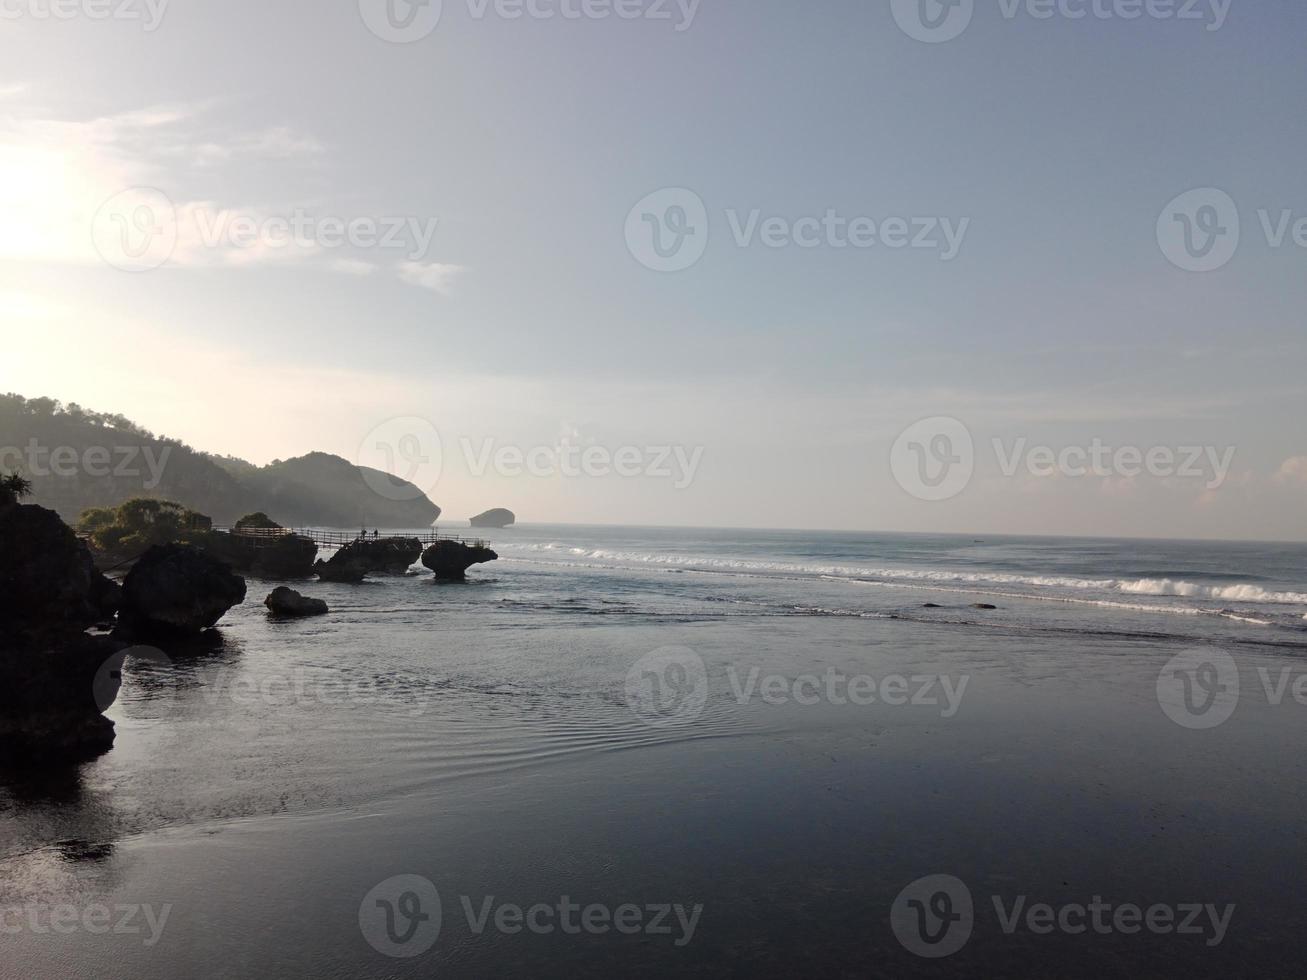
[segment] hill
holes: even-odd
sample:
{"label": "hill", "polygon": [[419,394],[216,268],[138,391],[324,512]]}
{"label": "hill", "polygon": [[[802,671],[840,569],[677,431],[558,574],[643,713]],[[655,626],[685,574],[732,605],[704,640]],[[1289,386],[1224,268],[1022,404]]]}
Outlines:
{"label": "hill", "polygon": [[441,511],[420,489],[396,477],[354,465],[339,457],[318,453],[258,467],[241,459],[208,455],[176,439],[158,436],[120,415],[96,412],[48,398],[27,398],[13,393],[0,396],[0,471],[19,471],[33,483],[33,497],[71,523],[88,507],[115,507],[131,498],[150,497],[175,501],[225,524],[253,511],[264,511],[285,525],[424,527],[436,521]]}

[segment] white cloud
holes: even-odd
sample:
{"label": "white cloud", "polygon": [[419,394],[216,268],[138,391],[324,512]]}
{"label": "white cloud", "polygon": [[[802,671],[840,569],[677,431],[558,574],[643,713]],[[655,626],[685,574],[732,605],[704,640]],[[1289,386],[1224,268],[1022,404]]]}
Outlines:
{"label": "white cloud", "polygon": [[418,262],[405,262],[400,266],[399,275],[402,281],[446,296],[450,295],[454,283],[464,270],[463,265],[436,263],[425,264]]}

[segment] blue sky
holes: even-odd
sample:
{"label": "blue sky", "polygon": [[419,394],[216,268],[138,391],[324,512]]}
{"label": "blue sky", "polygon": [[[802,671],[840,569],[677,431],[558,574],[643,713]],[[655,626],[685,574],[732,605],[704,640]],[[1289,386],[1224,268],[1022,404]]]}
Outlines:
{"label": "blue sky", "polygon": [[[125,414],[202,447],[263,462],[319,448],[349,456],[390,418],[427,418],[440,434],[445,462],[431,495],[453,516],[505,504],[529,520],[1306,539],[1304,247],[1266,242],[1256,211],[1307,218],[1302,111],[1307,13],[1300,4],[1232,1],[1218,30],[1209,0],[1193,8],[1206,19],[1034,16],[1029,6],[979,2],[963,34],[940,44],[908,37],[886,3],[702,0],[690,21],[671,3],[671,19],[509,18],[450,0],[429,36],[396,45],[369,32],[358,0],[167,4],[155,31],[134,20],[40,19],[40,0],[12,0],[0,29],[0,197],[11,221],[0,235],[0,312],[15,348],[0,366],[0,388],[57,396]],[[274,249],[198,241],[192,227],[159,269],[124,273],[88,247],[102,203],[130,186],[159,189],[188,226],[234,215],[392,216],[439,224],[420,258],[381,248]],[[703,448],[694,478],[472,474],[459,440],[523,448],[556,445],[560,438],[587,446]],[[993,443],[1236,449],[1225,478],[1114,474],[1077,477],[1002,473]],[[824,216],[967,221],[956,258],[925,248],[736,245],[730,220]],[[906,426],[929,416],[960,419],[980,446],[969,485],[948,500],[922,501],[893,478],[890,448]],[[1210,273],[1180,270],[1159,247],[1157,224],[1166,203],[1192,188],[1220,188],[1237,204],[1243,236],[1231,261]],[[690,269],[659,274],[638,262],[622,232],[635,202],[663,188],[689,188],[707,209],[708,248]],[[1097,0],[1106,11],[1131,10],[1129,0]]]}

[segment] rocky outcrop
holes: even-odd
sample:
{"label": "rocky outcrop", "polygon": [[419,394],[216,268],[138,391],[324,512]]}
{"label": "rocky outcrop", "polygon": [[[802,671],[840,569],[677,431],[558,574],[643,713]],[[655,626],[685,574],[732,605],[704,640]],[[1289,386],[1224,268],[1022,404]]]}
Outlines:
{"label": "rocky outcrop", "polygon": [[203,550],[189,545],[154,546],[140,558],[124,582],[119,617],[120,631],[135,637],[171,637],[195,635],[214,626],[224,614],[244,600],[246,595],[246,581],[231,570],[230,566]]}
{"label": "rocky outcrop", "polygon": [[429,547],[422,555],[422,564],[434,572],[437,579],[443,581],[464,581],[466,570],[474,565],[498,560],[498,554],[487,547],[477,544],[471,545],[452,540],[443,540]]}
{"label": "rocky outcrop", "polygon": [[514,525],[516,520],[515,514],[509,510],[501,508],[495,508],[475,517],[471,518],[471,527],[476,528],[494,528],[501,529]]}
{"label": "rocky outcrop", "polygon": [[351,584],[361,583],[372,569],[370,564],[358,548],[356,542],[342,547],[327,561],[319,560],[315,563],[314,571],[321,581]]}
{"label": "rocky outcrop", "polygon": [[356,554],[369,565],[369,571],[401,573],[406,571],[421,558],[423,549],[421,540],[417,538],[393,537],[359,541],[355,544]]}
{"label": "rocky outcrop", "polygon": [[396,537],[380,539],[359,539],[342,546],[329,561],[318,561],[313,569],[322,581],[350,583],[362,582],[367,574],[376,572],[395,573],[405,572],[418,560],[422,553],[421,539]]}
{"label": "rocky outcrop", "polygon": [[307,617],[329,614],[329,608],[326,602],[320,599],[306,597],[287,587],[282,586],[274,590],[265,600],[265,605],[273,615],[285,617]]}
{"label": "rocky outcrop", "polygon": [[205,550],[238,571],[262,578],[276,580],[301,579],[313,576],[318,547],[312,540],[295,534],[288,534],[272,538],[257,539],[224,532],[211,532],[189,537],[187,541]]}
{"label": "rocky outcrop", "polygon": [[52,510],[10,502],[0,505],[0,753],[13,763],[39,765],[57,758],[90,756],[108,748],[114,740],[114,724],[101,715],[113,697],[98,704],[96,679],[102,668],[124,645],[107,637],[88,634],[87,629],[112,617],[118,602],[118,587],[97,571],[89,550]]}

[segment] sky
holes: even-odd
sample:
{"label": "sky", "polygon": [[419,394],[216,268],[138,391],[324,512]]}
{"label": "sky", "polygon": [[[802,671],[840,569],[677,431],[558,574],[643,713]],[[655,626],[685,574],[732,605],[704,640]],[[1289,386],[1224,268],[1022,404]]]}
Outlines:
{"label": "sky", "polygon": [[532,522],[1307,540],[1307,228],[1306,7],[1263,0],[827,0],[497,0],[280,0],[0,0],[0,388],[118,413],[205,450],[265,463],[319,449],[410,476],[454,519],[503,505]]}

